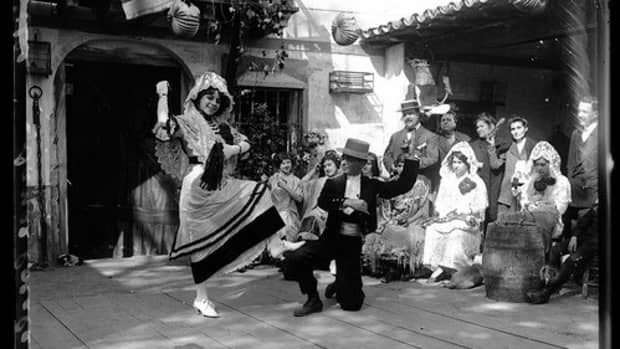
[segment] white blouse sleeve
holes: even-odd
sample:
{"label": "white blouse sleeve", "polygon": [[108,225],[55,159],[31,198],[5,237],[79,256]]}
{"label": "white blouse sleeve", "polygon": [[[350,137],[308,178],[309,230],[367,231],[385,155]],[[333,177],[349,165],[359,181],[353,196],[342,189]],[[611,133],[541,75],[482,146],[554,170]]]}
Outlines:
{"label": "white blouse sleeve", "polygon": [[570,183],[565,176],[560,176],[555,187],[553,194],[553,198],[556,207],[561,216],[563,215],[567,209],[568,205],[571,201],[571,192]]}
{"label": "white blouse sleeve", "polygon": [[470,206],[471,208],[472,214],[479,214],[484,213],[488,205],[487,189],[485,183],[479,178],[474,179],[476,187],[473,191],[471,199],[472,201]]}

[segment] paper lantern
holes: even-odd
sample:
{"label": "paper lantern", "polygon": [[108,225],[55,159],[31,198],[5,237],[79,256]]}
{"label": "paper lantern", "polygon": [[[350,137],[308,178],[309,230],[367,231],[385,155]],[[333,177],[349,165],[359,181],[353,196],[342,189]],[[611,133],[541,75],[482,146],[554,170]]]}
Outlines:
{"label": "paper lantern", "polygon": [[340,12],[332,22],[332,36],[336,42],[340,45],[345,46],[353,44],[357,40],[359,36],[359,27],[354,16],[344,14]]}
{"label": "paper lantern", "polygon": [[190,38],[195,36],[199,29],[200,23],[200,9],[193,4],[182,0],[176,0],[172,5],[168,13],[168,18],[170,22],[172,30],[174,34],[183,37]]}

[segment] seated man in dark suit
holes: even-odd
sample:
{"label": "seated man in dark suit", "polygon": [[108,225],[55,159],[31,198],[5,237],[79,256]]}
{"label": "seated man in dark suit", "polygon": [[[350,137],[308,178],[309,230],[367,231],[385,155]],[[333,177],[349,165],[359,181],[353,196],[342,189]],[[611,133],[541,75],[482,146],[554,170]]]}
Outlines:
{"label": "seated man in dark suit", "polygon": [[331,259],[335,259],[337,268],[336,281],[330,293],[335,293],[338,302],[343,310],[356,311],[361,308],[365,296],[362,290],[362,284],[360,260],[363,234],[376,229],[376,206],[377,196],[384,198],[391,198],[409,191],[416,180],[419,161],[411,155],[407,156],[402,174],[397,181],[386,182],[360,175],[361,171],[367,160],[369,145],[367,142],[349,138],[343,151],[342,175],[327,180],[318,199],[318,206],[329,213],[325,230],[318,240],[308,241],[298,250],[285,252],[284,273],[298,282],[302,293],[307,295],[308,299],[302,306],[294,311],[294,316],[303,316],[322,311],[323,305],[318,295],[317,282],[312,272],[318,266],[327,264]]}
{"label": "seated man in dark suit", "polygon": [[[588,267],[593,258],[596,254],[598,249],[598,236],[599,232],[598,219],[598,205],[595,203],[578,221],[576,225],[571,232],[571,238],[563,241],[551,247],[549,255],[549,266],[552,268],[559,268],[559,273],[548,282],[542,289],[526,292],[527,301],[534,304],[547,303],[551,295],[560,290],[562,286],[570,277],[574,273],[581,271]],[[571,254],[562,262],[562,257],[567,254]]]}

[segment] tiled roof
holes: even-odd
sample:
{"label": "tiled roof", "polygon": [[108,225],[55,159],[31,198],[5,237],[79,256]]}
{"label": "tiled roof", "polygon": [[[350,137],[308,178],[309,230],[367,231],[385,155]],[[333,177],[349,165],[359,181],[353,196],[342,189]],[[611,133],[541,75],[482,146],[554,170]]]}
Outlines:
{"label": "tiled roof", "polygon": [[407,17],[361,31],[360,36],[361,40],[370,40],[384,36],[388,36],[393,33],[406,30],[422,30],[442,22],[456,22],[458,18],[463,17],[482,19],[489,16],[489,14],[498,12],[505,13],[509,12],[516,13],[520,12],[525,14],[529,13],[542,11],[546,6],[547,0],[461,0],[451,2],[445,5],[427,9],[421,13],[415,13]]}

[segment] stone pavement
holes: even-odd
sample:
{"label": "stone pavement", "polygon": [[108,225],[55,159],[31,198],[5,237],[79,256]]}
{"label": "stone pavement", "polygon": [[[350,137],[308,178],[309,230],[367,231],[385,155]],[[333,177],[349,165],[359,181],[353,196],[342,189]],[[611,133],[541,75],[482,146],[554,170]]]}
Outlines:
{"label": "stone pavement", "polygon": [[[582,299],[578,291],[570,291],[553,297],[549,304],[535,306],[530,304],[497,302],[485,298],[484,286],[469,290],[455,290],[414,282],[395,282],[384,284],[373,278],[364,278],[365,304],[360,312],[343,312],[333,300],[324,300],[324,312],[301,318],[292,317],[292,311],[305,300],[295,282],[285,281],[275,267],[262,265],[248,271],[214,278],[210,284],[210,298],[215,302],[222,318],[210,319],[197,315],[191,306],[195,293],[187,261],[169,262],[165,256],[144,256],[131,258],[91,260],[81,266],[34,271],[30,274],[30,314],[31,348],[115,348],[160,348],[195,349],[202,348],[356,348],[594,348],[598,348],[598,296]],[[317,271],[321,296],[325,285],[334,278],[327,272]]]}

